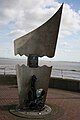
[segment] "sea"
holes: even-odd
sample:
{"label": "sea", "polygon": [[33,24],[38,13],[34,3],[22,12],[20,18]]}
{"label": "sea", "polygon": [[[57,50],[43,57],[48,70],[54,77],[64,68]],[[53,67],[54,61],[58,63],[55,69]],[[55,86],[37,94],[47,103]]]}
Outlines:
{"label": "sea", "polygon": [[[67,78],[68,79],[76,80],[80,80],[80,62],[73,62],[69,61],[71,62],[67,61],[56,61],[42,60],[40,58],[39,62],[39,66],[41,66],[46,65],[50,67],[51,65],[52,67],[51,77],[63,78],[63,79]],[[23,65],[27,65],[27,60],[25,59],[19,59],[5,58],[0,58],[0,75],[16,75],[16,67],[14,67],[18,64],[21,65],[25,64]]]}

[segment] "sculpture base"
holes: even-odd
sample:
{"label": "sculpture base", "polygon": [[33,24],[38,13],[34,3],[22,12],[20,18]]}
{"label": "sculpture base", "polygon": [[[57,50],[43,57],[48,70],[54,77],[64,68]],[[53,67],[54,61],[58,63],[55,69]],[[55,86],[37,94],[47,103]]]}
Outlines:
{"label": "sculpture base", "polygon": [[11,113],[16,116],[26,118],[37,118],[35,119],[40,118],[41,118],[51,113],[52,110],[51,107],[50,107],[47,105],[45,105],[43,110],[41,111],[32,110],[32,111],[29,110],[25,111],[27,110],[23,111],[16,111],[15,109],[11,109],[10,112]]}
{"label": "sculpture base", "polygon": [[37,111],[32,110],[34,111],[16,111],[15,109],[11,109],[10,112],[12,114],[18,117],[26,118],[31,120],[34,119],[38,119],[36,120],[41,119],[47,120],[50,119],[51,120],[52,119],[61,117],[64,113],[63,109],[60,107],[56,105],[54,105],[50,107],[47,105],[45,105],[44,110],[40,111],[41,112]]}

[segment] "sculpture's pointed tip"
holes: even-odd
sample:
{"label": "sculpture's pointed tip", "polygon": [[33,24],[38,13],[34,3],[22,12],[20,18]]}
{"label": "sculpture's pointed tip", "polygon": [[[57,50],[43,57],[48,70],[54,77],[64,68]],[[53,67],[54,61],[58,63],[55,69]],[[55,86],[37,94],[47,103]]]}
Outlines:
{"label": "sculpture's pointed tip", "polygon": [[64,1],[61,5],[62,8],[64,4]]}
{"label": "sculpture's pointed tip", "polygon": [[61,11],[63,8],[64,3],[62,3],[60,7]]}
{"label": "sculpture's pointed tip", "polygon": [[[15,55],[19,54],[20,55],[24,55],[28,56],[30,54],[34,54],[39,56],[43,56],[54,57],[56,47],[58,35],[60,23],[62,12],[63,7],[63,3],[62,3],[57,12],[47,21],[42,25],[33,31],[29,33],[24,36],[21,37],[15,40],[17,41],[14,42],[14,46],[15,50],[14,48]],[[46,46],[45,43],[45,39],[46,41]],[[39,43],[41,44],[36,44]]]}

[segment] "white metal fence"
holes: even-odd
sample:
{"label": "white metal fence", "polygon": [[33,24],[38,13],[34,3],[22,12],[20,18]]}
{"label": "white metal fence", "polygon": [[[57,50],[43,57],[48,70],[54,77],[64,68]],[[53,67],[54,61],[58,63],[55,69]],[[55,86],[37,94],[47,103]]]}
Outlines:
{"label": "white metal fence", "polygon": [[[80,71],[73,70],[61,69],[52,69],[51,76],[52,77],[66,78],[74,79],[75,81],[75,79],[80,80]],[[15,66],[0,66],[0,75],[16,75],[16,71]]]}

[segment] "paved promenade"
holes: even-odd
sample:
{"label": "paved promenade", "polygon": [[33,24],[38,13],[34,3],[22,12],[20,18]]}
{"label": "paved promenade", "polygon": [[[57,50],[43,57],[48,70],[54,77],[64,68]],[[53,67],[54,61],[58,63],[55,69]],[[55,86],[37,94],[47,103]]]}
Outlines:
{"label": "paved promenade", "polygon": [[[40,120],[80,120],[80,93],[67,91],[56,89],[50,89],[49,87],[46,101],[46,105],[47,104],[53,108],[55,107],[56,109],[56,114],[53,113],[55,112],[51,113],[51,116],[47,117],[47,119],[44,118]],[[38,120],[36,119],[32,119],[22,118],[15,116],[9,112],[9,110],[15,107],[18,103],[18,91],[16,86],[0,86],[0,120]]]}

